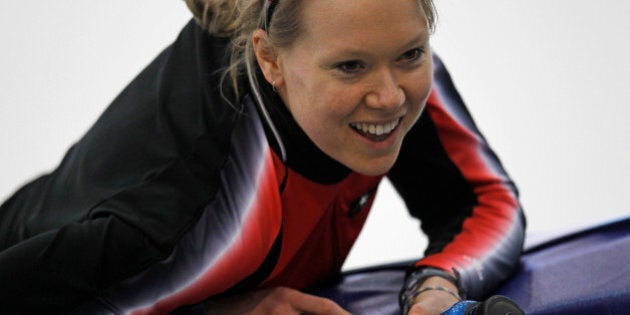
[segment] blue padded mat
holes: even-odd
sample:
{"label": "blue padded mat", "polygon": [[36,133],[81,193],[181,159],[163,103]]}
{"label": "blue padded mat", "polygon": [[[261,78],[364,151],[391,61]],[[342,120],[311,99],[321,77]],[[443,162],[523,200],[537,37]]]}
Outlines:
{"label": "blue padded mat", "polygon": [[[560,237],[527,250],[521,258],[520,264],[515,274],[494,293],[508,296],[514,300],[529,314],[630,314],[630,217],[622,220]],[[338,279],[324,287],[313,290],[312,293],[331,298],[353,314],[398,315],[400,311],[397,302],[398,295],[406,267],[411,262],[403,262],[358,270],[345,273]]]}

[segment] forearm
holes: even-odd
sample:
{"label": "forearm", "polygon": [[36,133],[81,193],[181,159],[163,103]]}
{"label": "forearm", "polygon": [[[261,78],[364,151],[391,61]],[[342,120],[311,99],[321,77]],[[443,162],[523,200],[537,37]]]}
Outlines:
{"label": "forearm", "polygon": [[524,237],[524,223],[521,211],[516,209],[512,216],[494,216],[490,213],[485,213],[481,210],[475,210],[475,214],[463,223],[462,231],[453,237],[453,241],[448,244],[439,252],[434,253],[422,259],[415,264],[415,268],[430,267],[456,272],[460,288],[461,294],[474,299],[479,299],[495,288],[502,281],[509,276],[518,263],[518,259],[521,253]]}

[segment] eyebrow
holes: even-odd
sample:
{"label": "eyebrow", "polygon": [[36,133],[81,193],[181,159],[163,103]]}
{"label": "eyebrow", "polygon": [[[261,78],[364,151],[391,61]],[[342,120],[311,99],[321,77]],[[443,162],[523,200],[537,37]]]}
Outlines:
{"label": "eyebrow", "polygon": [[423,41],[421,42],[426,42],[430,38],[430,34],[424,30],[423,30],[415,37],[404,45],[401,47],[408,47],[413,46],[418,42]]}
{"label": "eyebrow", "polygon": [[[413,46],[418,42],[423,41],[421,42],[426,42],[431,35],[425,30],[423,30],[417,34],[417,35],[400,47],[404,48],[400,50],[405,50]],[[365,51],[361,50],[340,48],[340,50],[330,55],[341,55],[343,54],[345,58],[352,58],[364,56],[366,55]],[[329,57],[325,59],[335,58],[336,57],[329,56]]]}

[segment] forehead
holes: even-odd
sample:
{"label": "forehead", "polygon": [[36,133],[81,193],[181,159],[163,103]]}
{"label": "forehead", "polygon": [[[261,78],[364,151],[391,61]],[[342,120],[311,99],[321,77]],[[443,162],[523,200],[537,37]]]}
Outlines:
{"label": "forehead", "polygon": [[425,15],[417,0],[303,0],[302,16],[302,31],[304,40],[311,40],[317,45],[340,45],[372,40],[376,38],[386,37],[393,41],[398,37],[414,37],[420,32],[425,32],[428,36],[429,32]]}

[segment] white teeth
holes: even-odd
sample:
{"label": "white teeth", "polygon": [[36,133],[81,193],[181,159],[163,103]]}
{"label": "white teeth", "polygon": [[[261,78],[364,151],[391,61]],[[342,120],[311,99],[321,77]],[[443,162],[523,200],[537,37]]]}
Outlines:
{"label": "white teeth", "polygon": [[377,127],[376,125],[376,134],[380,136],[381,135],[383,134],[383,127],[382,125],[378,125]]}
{"label": "white teeth", "polygon": [[352,123],[351,126],[355,129],[364,133],[379,136],[391,133],[391,131],[395,129],[399,123],[399,119],[390,122],[385,124],[379,124],[357,123]]}

